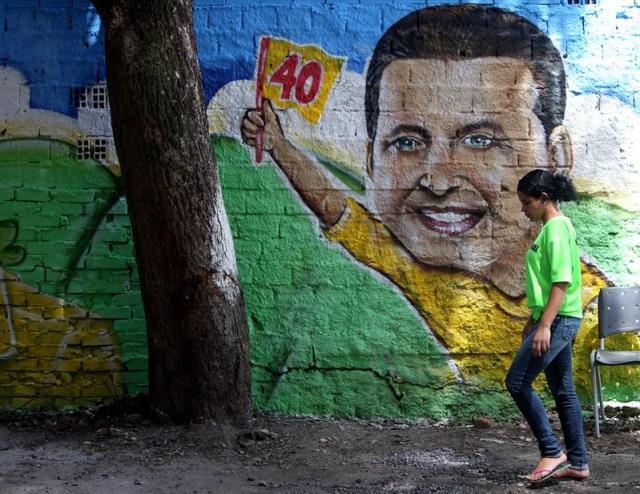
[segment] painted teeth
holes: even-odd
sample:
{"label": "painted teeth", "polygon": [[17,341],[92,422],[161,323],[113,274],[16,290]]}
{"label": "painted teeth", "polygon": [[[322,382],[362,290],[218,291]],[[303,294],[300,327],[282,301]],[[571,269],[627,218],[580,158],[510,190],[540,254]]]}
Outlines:
{"label": "painted teeth", "polygon": [[468,219],[473,215],[469,214],[463,214],[452,212],[444,212],[440,213],[430,212],[423,212],[422,214],[427,217],[433,220],[446,223],[456,223],[464,221]]}

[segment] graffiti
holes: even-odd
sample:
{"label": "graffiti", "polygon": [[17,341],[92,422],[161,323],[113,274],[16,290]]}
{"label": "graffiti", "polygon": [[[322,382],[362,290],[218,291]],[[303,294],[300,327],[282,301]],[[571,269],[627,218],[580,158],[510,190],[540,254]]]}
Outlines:
{"label": "graffiti", "polygon": [[4,267],[20,264],[24,259],[26,255],[24,248],[14,245],[17,236],[18,228],[17,222],[9,220],[0,221],[0,290],[2,293],[2,302],[5,308],[5,317],[7,325],[9,340],[9,348],[0,354],[0,361],[8,359],[14,356],[17,352],[16,347],[17,343],[13,321],[11,305],[7,288]]}

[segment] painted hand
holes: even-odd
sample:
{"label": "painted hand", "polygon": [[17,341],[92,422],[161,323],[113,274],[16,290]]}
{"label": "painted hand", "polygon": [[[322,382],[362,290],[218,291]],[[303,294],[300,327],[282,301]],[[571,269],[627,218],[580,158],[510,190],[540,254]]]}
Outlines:
{"label": "painted hand", "polygon": [[253,109],[246,112],[242,120],[241,131],[243,142],[253,147],[256,147],[256,136],[261,130],[263,133],[263,147],[266,152],[270,151],[278,144],[286,140],[278,117],[273,109],[271,101],[265,98],[262,112]]}

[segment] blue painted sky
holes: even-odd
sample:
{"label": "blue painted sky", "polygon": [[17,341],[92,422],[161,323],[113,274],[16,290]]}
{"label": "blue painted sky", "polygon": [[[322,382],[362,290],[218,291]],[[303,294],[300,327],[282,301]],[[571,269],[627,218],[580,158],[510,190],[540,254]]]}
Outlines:
{"label": "blue painted sky", "polygon": [[[320,5],[318,1],[297,0],[293,9],[290,1],[272,0],[259,3],[240,0],[195,0],[194,16],[206,99],[210,99],[220,87],[232,80],[253,78],[258,40],[264,34],[287,38],[302,44],[317,44],[330,53],[348,58],[348,69],[362,73],[377,39],[395,21],[425,3],[396,1],[392,5],[375,0],[358,5],[351,0]],[[33,0],[4,0],[0,5],[0,13],[6,20],[8,30],[0,32],[0,63],[20,69],[32,87],[32,107],[48,109],[70,114],[68,99],[69,87],[93,84],[105,77],[103,56],[104,42],[99,19],[87,0],[39,0],[40,7],[30,8]],[[640,75],[637,58],[640,48],[640,8],[629,7],[618,1],[602,1],[597,6],[541,5],[530,1],[497,0],[494,5],[511,10],[529,19],[548,33],[565,58],[570,90],[576,93],[596,92],[616,97],[633,106],[635,94],[640,94]],[[69,9],[44,7],[58,7],[72,5]]]}

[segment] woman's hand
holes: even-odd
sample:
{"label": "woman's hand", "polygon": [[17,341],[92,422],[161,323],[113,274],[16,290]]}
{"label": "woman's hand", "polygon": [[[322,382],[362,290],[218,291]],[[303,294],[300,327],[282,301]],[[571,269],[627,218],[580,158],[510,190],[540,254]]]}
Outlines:
{"label": "woman's hand", "polygon": [[549,349],[550,345],[551,331],[550,326],[540,324],[537,329],[533,339],[532,348],[532,352],[534,357],[539,357]]}
{"label": "woman's hand", "polygon": [[532,352],[534,357],[539,357],[548,350],[550,346],[551,330],[551,326],[557,315],[566,294],[569,282],[557,282],[552,284],[548,301],[545,309],[541,317],[537,331],[533,341]]}

